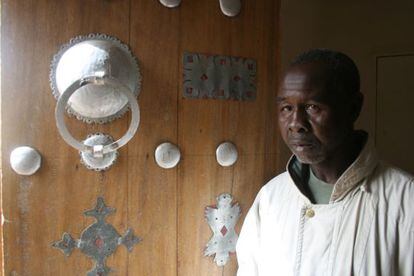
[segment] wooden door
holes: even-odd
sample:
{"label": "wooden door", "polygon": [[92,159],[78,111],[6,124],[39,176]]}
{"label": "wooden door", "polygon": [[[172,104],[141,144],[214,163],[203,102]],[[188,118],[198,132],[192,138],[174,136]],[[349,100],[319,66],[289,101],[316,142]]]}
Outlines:
{"label": "wooden door", "polygon": [[[77,240],[85,228],[95,221],[83,215],[84,211],[92,208],[100,195],[108,205],[117,209],[107,220],[122,235],[130,226],[143,241],[129,253],[121,246],[106,262],[113,270],[113,275],[183,276],[208,275],[234,275],[237,267],[235,255],[224,268],[218,268],[211,258],[203,258],[203,250],[212,233],[204,219],[204,207],[215,203],[215,197],[222,192],[230,192],[241,205],[243,214],[237,226],[238,232],[244,217],[258,190],[274,173],[276,166],[276,138],[274,98],[277,84],[278,44],[278,1],[270,0],[242,1],[242,13],[235,18],[225,17],[220,10],[218,1],[204,0],[184,0],[179,8],[169,10],[154,0],[85,1],[81,0],[53,1],[46,0],[28,1],[2,1],[1,37],[2,77],[1,98],[2,186],[4,254],[4,275],[86,275],[94,263],[77,249],[68,258],[50,245],[68,231]],[[85,169],[79,160],[78,153],[62,140],[55,127],[54,112],[56,102],[51,93],[48,78],[50,61],[61,45],[73,37],[89,33],[103,33],[115,36],[129,45],[139,60],[143,81],[139,101],[141,112],[141,124],[136,136],[121,150],[117,163],[109,171],[98,173]],[[182,56],[184,51],[254,58],[257,62],[257,99],[250,102],[186,99],[182,97]],[[34,146],[43,156],[42,170],[32,176],[18,176],[10,169],[8,157],[11,151],[21,145]],[[104,126],[87,125],[72,118],[67,120],[70,131],[79,139],[84,139],[87,134],[99,131],[118,137],[122,136],[128,127],[129,115]],[[177,144],[182,152],[182,159],[177,168],[167,170],[159,168],[154,161],[154,150],[158,144],[166,141]],[[215,149],[223,140],[235,142],[239,152],[239,159],[234,166],[227,168],[220,167],[215,160]]]}

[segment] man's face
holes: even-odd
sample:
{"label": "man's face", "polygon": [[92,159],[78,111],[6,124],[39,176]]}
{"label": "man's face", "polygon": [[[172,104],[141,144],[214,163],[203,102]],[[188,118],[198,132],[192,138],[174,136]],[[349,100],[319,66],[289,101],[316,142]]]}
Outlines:
{"label": "man's face", "polygon": [[327,85],[328,75],[324,66],[319,63],[309,63],[291,67],[286,73],[282,80],[277,99],[278,103],[278,117],[280,130],[284,141],[290,149],[302,163],[315,164],[326,161],[333,157],[337,150],[344,142],[347,136],[352,132],[353,126],[353,119],[349,111],[349,102],[341,95],[334,91],[328,91]]}

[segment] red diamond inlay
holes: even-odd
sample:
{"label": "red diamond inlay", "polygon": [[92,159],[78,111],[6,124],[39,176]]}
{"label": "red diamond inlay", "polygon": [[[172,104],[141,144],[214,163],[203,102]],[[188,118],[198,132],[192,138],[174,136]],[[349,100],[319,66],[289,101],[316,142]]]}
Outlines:
{"label": "red diamond inlay", "polygon": [[99,236],[95,241],[95,245],[100,249],[103,247],[104,243],[104,242]]}
{"label": "red diamond inlay", "polygon": [[228,231],[226,227],[227,226],[223,226],[221,230],[219,231],[221,232],[224,237]]}
{"label": "red diamond inlay", "polygon": [[207,75],[205,74],[204,73],[201,77],[201,81],[202,80],[204,81],[208,79]]}

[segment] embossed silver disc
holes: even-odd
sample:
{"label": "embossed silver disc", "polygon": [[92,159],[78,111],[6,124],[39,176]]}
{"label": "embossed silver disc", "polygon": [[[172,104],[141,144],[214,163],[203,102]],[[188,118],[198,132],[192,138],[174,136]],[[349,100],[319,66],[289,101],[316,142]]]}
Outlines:
{"label": "embossed silver disc", "polygon": [[134,93],[135,97],[139,95],[141,78],[137,61],[128,47],[116,38],[102,34],[92,34],[85,36],[81,36],[71,39],[69,43],[63,46],[53,59],[51,65],[50,80],[52,91],[57,100],[71,84],[77,80],[89,77],[102,77],[119,81],[124,86],[117,86],[112,83],[101,85],[90,84],[80,88],[76,91],[67,104],[67,111],[83,121],[90,123],[106,123],[122,116],[128,109],[128,98],[119,90],[127,88]]}
{"label": "embossed silver disc", "polygon": [[166,169],[173,168],[179,163],[181,156],[181,154],[179,149],[176,145],[166,142],[168,143],[163,143],[158,146],[155,151],[155,159],[157,164],[161,167]]}
{"label": "embossed silver disc", "polygon": [[[92,153],[84,152],[80,152],[81,161],[88,169],[98,171],[103,171],[108,169],[114,164],[117,159],[118,155],[118,151],[116,150],[108,153],[104,153],[101,157],[95,157]],[[87,139],[82,142],[85,144],[91,146],[107,145],[112,143],[115,140],[107,134],[97,133],[95,134],[89,135]]]}
{"label": "embossed silver disc", "polygon": [[222,11],[226,16],[233,17],[239,14],[241,10],[241,0],[219,0],[220,4],[220,7]]}
{"label": "embossed silver disc", "polygon": [[181,2],[181,0],[159,0],[161,4],[165,6],[166,7],[170,8],[174,8],[179,6]]}
{"label": "embossed silver disc", "polygon": [[40,168],[42,159],[40,153],[35,149],[31,147],[25,146],[15,148],[10,155],[10,164],[12,168],[17,174],[22,175],[32,175],[37,172]]}
{"label": "embossed silver disc", "polygon": [[233,143],[229,142],[225,142],[221,144],[220,144],[216,150],[216,157],[217,161],[221,166],[225,167],[233,165],[237,160],[238,158],[238,152],[236,147]]}

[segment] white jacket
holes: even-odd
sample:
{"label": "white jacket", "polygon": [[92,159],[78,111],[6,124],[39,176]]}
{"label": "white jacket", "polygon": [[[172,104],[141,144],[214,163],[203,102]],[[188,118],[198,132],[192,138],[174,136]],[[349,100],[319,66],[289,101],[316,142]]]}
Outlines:
{"label": "white jacket", "polygon": [[329,204],[313,204],[299,191],[290,174],[286,172],[276,177],[261,189],[245,219],[237,245],[237,256],[239,265],[238,276],[314,275],[319,276],[337,275],[341,276],[352,275],[382,275],[386,276],[399,275],[414,276],[414,182],[412,176],[398,169],[389,166],[378,160],[373,147],[368,144],[355,161],[338,180],[334,188]]}

